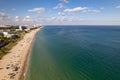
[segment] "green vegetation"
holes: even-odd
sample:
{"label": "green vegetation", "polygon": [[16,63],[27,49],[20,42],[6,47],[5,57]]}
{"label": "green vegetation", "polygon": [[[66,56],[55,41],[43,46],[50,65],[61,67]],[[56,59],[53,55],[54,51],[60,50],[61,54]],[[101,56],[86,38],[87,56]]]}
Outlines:
{"label": "green vegetation", "polygon": [[[17,35],[12,36],[11,38],[7,38],[2,35],[0,36],[0,60],[3,56],[9,52],[10,49],[17,44],[17,42],[24,38],[23,38],[26,32],[22,31],[15,32]],[[13,33],[14,33],[14,32]]]}
{"label": "green vegetation", "polygon": [[22,40],[24,36],[27,32],[28,33],[33,30],[38,28],[40,27],[34,27],[29,29],[31,30],[27,31],[23,30],[24,31],[16,31],[16,29],[20,28],[17,26],[14,26],[10,27],[0,27],[0,30],[8,32],[11,34],[15,34],[11,36],[13,37],[8,38],[3,36],[5,35],[1,34],[0,35],[0,59],[6,54],[8,53],[11,48],[17,44],[17,42],[21,40],[21,38]]}

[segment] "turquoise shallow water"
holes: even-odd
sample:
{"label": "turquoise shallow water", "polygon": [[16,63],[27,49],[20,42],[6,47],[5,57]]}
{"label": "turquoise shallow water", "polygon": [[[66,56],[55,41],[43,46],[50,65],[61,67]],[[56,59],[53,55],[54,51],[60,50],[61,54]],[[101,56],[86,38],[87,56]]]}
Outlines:
{"label": "turquoise shallow water", "polygon": [[32,48],[31,54],[28,71],[27,70],[26,80],[120,80],[120,26],[46,26],[43,28],[37,33],[35,41]]}

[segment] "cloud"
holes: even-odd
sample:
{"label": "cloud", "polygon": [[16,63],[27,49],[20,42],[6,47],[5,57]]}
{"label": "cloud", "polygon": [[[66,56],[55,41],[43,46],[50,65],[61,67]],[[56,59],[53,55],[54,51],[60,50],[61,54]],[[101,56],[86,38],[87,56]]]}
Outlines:
{"label": "cloud", "polygon": [[16,22],[20,21],[20,17],[19,16],[15,16],[15,20]]}
{"label": "cloud", "polygon": [[97,13],[95,14],[101,13],[101,10],[105,9],[103,8],[98,9],[100,10],[92,9],[91,9],[87,7],[74,7],[76,8],[69,9],[65,9],[63,12],[71,13],[76,12],[82,12],[93,13]]}
{"label": "cloud", "polygon": [[69,1],[67,0],[58,0],[65,3],[69,3]]}
{"label": "cloud", "polygon": [[0,13],[0,24],[10,25],[11,23],[11,25],[18,24],[34,24],[34,22],[38,21],[37,17],[33,17],[27,16],[23,17],[19,16],[11,16],[5,13],[1,12]]}
{"label": "cloud", "polygon": [[5,13],[1,12],[0,13],[0,24],[12,24],[10,23],[15,24],[15,18]]}
{"label": "cloud", "polygon": [[61,17],[58,17],[57,19],[59,23],[59,21],[64,22],[64,21],[67,22],[78,22],[83,20],[83,19],[76,16],[65,16]]}
{"label": "cloud", "polygon": [[1,21],[9,19],[9,16],[6,14],[2,12],[0,12],[0,21]]}
{"label": "cloud", "polygon": [[13,8],[10,10],[14,11],[17,9]]}
{"label": "cloud", "polygon": [[32,22],[33,20],[30,16],[27,16],[21,20],[24,22]]}
{"label": "cloud", "polygon": [[97,13],[101,13],[101,11],[99,10],[88,10],[88,12],[99,14]]}
{"label": "cloud", "polygon": [[115,7],[120,9],[120,6],[117,6]]}
{"label": "cloud", "polygon": [[33,22],[34,20],[34,18],[32,18],[29,16],[22,17],[18,16],[15,16],[14,21],[17,22]]}
{"label": "cloud", "polygon": [[106,8],[104,7],[99,8],[102,10],[103,10]]}
{"label": "cloud", "polygon": [[61,16],[59,17],[48,17],[43,19],[44,22],[59,22],[57,23],[62,22],[71,22],[82,21],[83,19],[76,16]]}
{"label": "cloud", "polygon": [[2,17],[6,16],[6,14],[2,12],[0,12],[0,17]]}
{"label": "cloud", "polygon": [[60,15],[64,16],[66,14],[63,12],[58,12],[58,15]]}
{"label": "cloud", "polygon": [[64,7],[63,3],[60,3],[56,5],[53,9],[55,9],[64,8]]}
{"label": "cloud", "polygon": [[20,18],[18,17],[20,16],[15,16],[16,19]]}
{"label": "cloud", "polygon": [[87,7],[77,7],[75,8],[69,9],[65,9],[64,12],[83,12],[87,10]]}
{"label": "cloud", "polygon": [[42,19],[47,22],[54,21],[56,20],[56,17],[49,17]]}
{"label": "cloud", "polygon": [[28,11],[28,12],[32,12],[41,13],[45,11],[45,8],[34,8],[29,10]]}

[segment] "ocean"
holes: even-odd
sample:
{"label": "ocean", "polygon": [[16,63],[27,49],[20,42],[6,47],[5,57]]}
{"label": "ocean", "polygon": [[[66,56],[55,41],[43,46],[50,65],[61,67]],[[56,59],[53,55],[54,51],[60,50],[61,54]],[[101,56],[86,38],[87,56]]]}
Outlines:
{"label": "ocean", "polygon": [[31,51],[31,54],[28,68],[25,80],[120,80],[120,26],[106,26],[100,25],[102,26],[93,25],[95,26],[84,25],[76,26],[72,25],[70,25],[65,26],[46,26],[41,29],[36,35]]}

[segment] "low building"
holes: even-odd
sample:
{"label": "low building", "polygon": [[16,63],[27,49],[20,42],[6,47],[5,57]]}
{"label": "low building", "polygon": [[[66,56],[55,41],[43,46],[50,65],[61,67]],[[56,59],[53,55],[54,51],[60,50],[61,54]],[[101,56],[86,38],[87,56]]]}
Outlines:
{"label": "low building", "polygon": [[27,32],[31,30],[28,28],[24,30]]}
{"label": "low building", "polygon": [[18,28],[18,29],[15,30],[18,31],[22,31],[28,28],[25,26],[21,26],[21,24]]}
{"label": "low building", "polygon": [[5,38],[8,34],[8,32],[2,32]]}
{"label": "low building", "polygon": [[5,37],[10,38],[15,34],[10,34],[7,32],[2,32],[4,36]]}
{"label": "low building", "polygon": [[19,30],[22,31],[23,30],[22,27],[23,26],[19,26]]}
{"label": "low building", "polygon": [[34,27],[38,27],[43,26],[41,24],[38,24],[34,25]]}

